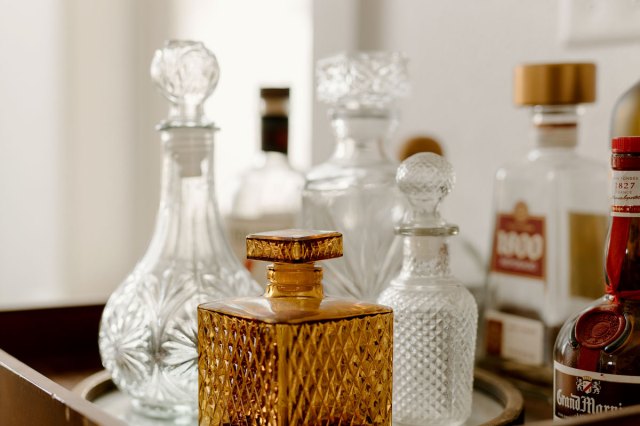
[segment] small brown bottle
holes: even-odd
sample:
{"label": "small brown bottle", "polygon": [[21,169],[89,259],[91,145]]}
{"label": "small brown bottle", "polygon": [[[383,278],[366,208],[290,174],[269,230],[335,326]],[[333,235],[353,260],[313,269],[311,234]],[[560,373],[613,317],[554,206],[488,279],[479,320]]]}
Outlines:
{"label": "small brown bottle", "polygon": [[563,325],[555,345],[554,379],[554,418],[561,418],[616,410],[629,405],[640,404],[640,137],[619,137],[612,141],[612,173],[613,193],[611,213],[612,218],[606,252],[606,295]]}
{"label": "small brown bottle", "polygon": [[198,308],[199,328],[199,405],[200,425],[391,425],[393,327],[393,314],[390,308],[379,305],[323,297],[322,269],[313,262],[342,256],[342,234],[335,232],[287,230],[249,235],[247,239],[247,258],[274,262],[268,269],[269,284],[263,297],[223,300],[202,305]]}

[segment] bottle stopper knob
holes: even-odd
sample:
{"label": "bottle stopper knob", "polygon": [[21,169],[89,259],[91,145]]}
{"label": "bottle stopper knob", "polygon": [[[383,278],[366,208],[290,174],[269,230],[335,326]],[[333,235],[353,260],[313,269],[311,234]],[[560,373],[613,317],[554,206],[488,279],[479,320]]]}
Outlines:
{"label": "bottle stopper knob", "polygon": [[288,229],[252,234],[246,237],[247,259],[286,263],[305,263],[334,258],[341,257],[343,253],[342,234],[338,232],[328,231],[315,231],[309,230]]}
{"label": "bottle stopper knob", "polygon": [[450,163],[441,156],[431,153],[418,153],[403,161],[397,170],[396,181],[399,188],[406,197],[410,205],[410,213],[402,223],[398,230],[400,234],[452,235],[457,233],[457,227],[446,223],[440,216],[439,207],[444,197],[450,193],[455,183],[455,174]]}
{"label": "bottle stopper knob", "polygon": [[333,106],[347,109],[370,108],[385,108],[396,99],[406,96],[409,91],[408,60],[404,54],[397,52],[371,51],[373,52],[357,52],[349,54],[340,54],[320,60],[317,64],[317,93],[320,100]]}
{"label": "bottle stopper knob", "polygon": [[178,126],[183,125],[190,125],[195,126],[204,124],[203,104],[215,89],[219,79],[220,71],[216,56],[199,41],[171,40],[166,42],[163,48],[156,50],[151,65],[150,71],[151,77],[160,92],[172,103],[169,115],[170,125]]}

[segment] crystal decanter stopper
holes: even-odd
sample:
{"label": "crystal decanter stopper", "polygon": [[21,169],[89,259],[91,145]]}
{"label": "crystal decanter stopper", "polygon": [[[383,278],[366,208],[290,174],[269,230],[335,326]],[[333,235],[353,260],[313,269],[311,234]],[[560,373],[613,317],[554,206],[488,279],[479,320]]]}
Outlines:
{"label": "crystal decanter stopper", "polygon": [[404,161],[397,170],[397,183],[410,205],[410,211],[396,230],[403,242],[403,254],[402,269],[379,298],[379,303],[392,307],[394,311],[394,389],[393,406],[394,422],[403,425],[462,425],[470,415],[473,377],[473,367],[477,322],[477,307],[472,294],[450,273],[447,238],[458,233],[458,227],[447,223],[439,214],[440,201],[452,190],[455,180],[452,166],[443,158],[433,153],[419,153]]}
{"label": "crystal decanter stopper", "polygon": [[326,291],[330,295],[374,301],[400,268],[401,253],[393,229],[403,216],[404,202],[394,180],[396,166],[389,157],[385,146],[397,123],[395,101],[408,93],[407,58],[398,52],[359,52],[352,54],[342,54],[319,61],[317,69],[318,80],[317,91],[319,99],[329,104],[329,115],[337,142],[333,156],[326,162],[316,167],[308,173],[303,191],[303,222],[305,227],[316,229],[336,229],[344,234],[345,256],[326,266]]}
{"label": "crystal decanter stopper", "polygon": [[171,103],[169,117],[158,126],[163,144],[163,170],[160,205],[154,233],[147,251],[131,273],[111,296],[105,308],[100,326],[99,343],[103,364],[120,390],[132,397],[134,409],[142,414],[155,417],[188,417],[197,415],[197,305],[224,297],[258,294],[262,291],[233,255],[223,234],[213,189],[213,124],[203,113],[203,104],[218,83],[219,69],[214,55],[199,42],[171,41],[155,53],[151,69],[152,78],[162,93]]}

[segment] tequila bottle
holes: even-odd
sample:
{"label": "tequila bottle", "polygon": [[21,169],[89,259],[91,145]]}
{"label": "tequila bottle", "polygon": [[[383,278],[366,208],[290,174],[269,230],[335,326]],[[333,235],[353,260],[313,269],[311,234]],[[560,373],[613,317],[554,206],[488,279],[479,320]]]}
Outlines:
{"label": "tequila bottle", "polygon": [[451,166],[441,157],[432,153],[419,153],[404,161],[397,170],[398,186],[409,200],[412,211],[396,230],[402,240],[404,253],[401,273],[391,281],[390,285],[380,296],[379,303],[390,306],[394,311],[394,425],[461,425],[471,415],[471,404],[474,356],[478,313],[474,298],[462,283],[450,274],[447,238],[457,234],[459,227],[446,223],[439,215],[440,202],[451,190],[455,178]]}
{"label": "tequila bottle", "polygon": [[612,200],[611,213],[612,219],[606,251],[606,294],[587,309],[565,323],[558,336],[555,347],[554,417],[559,418],[617,410],[625,406],[640,404],[640,267],[640,179],[640,136],[615,138],[612,143]]}
{"label": "tequila bottle", "polygon": [[329,264],[326,269],[328,294],[370,301],[374,301],[400,268],[401,254],[393,229],[404,213],[403,200],[396,187],[394,178],[397,166],[389,159],[385,145],[397,122],[394,101],[408,92],[407,59],[399,53],[387,52],[362,52],[351,55],[339,55],[318,62],[318,97],[330,105],[330,119],[338,143],[331,159],[308,172],[303,193],[303,223],[305,227],[315,229],[336,229],[344,234],[345,257]]}
{"label": "tequila bottle", "polygon": [[606,236],[608,195],[606,165],[577,154],[579,105],[595,101],[595,64],[568,63],[527,65],[517,67],[515,77],[515,103],[532,107],[533,147],[524,159],[505,165],[496,174],[494,193],[495,226],[485,315],[486,361],[490,366],[531,383],[539,384],[536,391],[547,394],[551,389],[553,343],[562,324],[574,312],[585,306],[597,297],[603,278],[602,250]]}
{"label": "tequila bottle", "polygon": [[286,230],[251,235],[247,237],[247,258],[275,262],[267,268],[269,282],[263,297],[227,299],[199,306],[199,385],[200,425],[390,425],[392,396],[393,315],[390,308],[378,305],[323,297],[322,269],[313,262],[342,256],[342,236],[338,232]]}
{"label": "tequila bottle", "polygon": [[215,56],[199,42],[171,41],[155,53],[151,68],[151,75],[162,94],[172,102],[168,119],[159,125],[163,148],[163,172],[160,204],[154,233],[147,251],[131,273],[109,298],[102,317],[99,335],[99,346],[103,364],[120,390],[133,398],[133,407],[141,413],[155,417],[195,416],[197,412],[197,306],[205,301],[242,294],[259,294],[260,289],[232,253],[223,233],[213,190],[213,135],[215,127],[203,114],[203,103],[212,92],[218,82],[219,70]]}
{"label": "tequila bottle", "polygon": [[[261,127],[261,149],[254,166],[243,174],[238,189],[234,195],[231,213],[225,220],[234,252],[238,258],[244,259],[246,250],[245,239],[247,235],[261,231],[293,228],[299,219],[301,204],[301,192],[304,182],[304,176],[292,168],[288,160],[289,88],[261,88],[260,93],[262,102]],[[254,279],[259,282],[263,277],[266,263],[247,259],[244,264],[251,272]]]}

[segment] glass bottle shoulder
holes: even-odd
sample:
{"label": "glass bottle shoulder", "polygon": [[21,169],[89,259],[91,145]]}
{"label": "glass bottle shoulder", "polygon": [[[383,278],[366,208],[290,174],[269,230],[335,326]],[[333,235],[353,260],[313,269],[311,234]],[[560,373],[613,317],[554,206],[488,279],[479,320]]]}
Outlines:
{"label": "glass bottle shoulder", "polygon": [[496,181],[503,181],[513,179],[538,179],[542,181],[554,181],[560,179],[576,177],[586,177],[606,180],[608,175],[608,168],[606,163],[578,154],[575,150],[563,148],[534,150],[530,151],[527,157],[505,164],[496,171]]}
{"label": "glass bottle shoulder", "polygon": [[387,306],[338,298],[326,297],[321,299],[305,297],[282,297],[278,298],[256,297],[244,297],[217,301],[200,305],[199,310],[210,311],[230,316],[272,324],[298,324],[323,321],[336,321],[351,318],[385,314],[392,314],[392,309]]}
{"label": "glass bottle shoulder", "polygon": [[360,165],[336,161],[328,161],[313,168],[306,174],[305,190],[321,190],[342,189],[363,186],[369,187],[378,186],[395,186],[395,176],[397,165],[389,161],[382,162],[375,164]]}
{"label": "glass bottle shoulder", "polygon": [[428,309],[434,306],[442,308],[449,306],[458,309],[465,309],[470,308],[477,309],[476,301],[470,291],[454,277],[443,277],[431,278],[428,280],[418,278],[414,279],[408,279],[398,278],[392,281],[389,287],[383,292],[378,300],[382,304],[391,306],[395,310],[409,309],[413,310]]}
{"label": "glass bottle shoulder", "polygon": [[242,175],[238,189],[234,195],[232,205],[233,215],[244,218],[256,218],[273,215],[296,214],[300,207],[300,195],[304,182],[304,176],[290,166],[284,154],[270,152],[263,154],[261,160],[252,168],[248,170]]}
{"label": "glass bottle shoulder", "polygon": [[620,96],[613,110],[611,124],[611,136],[614,137],[640,134],[640,80]]}

